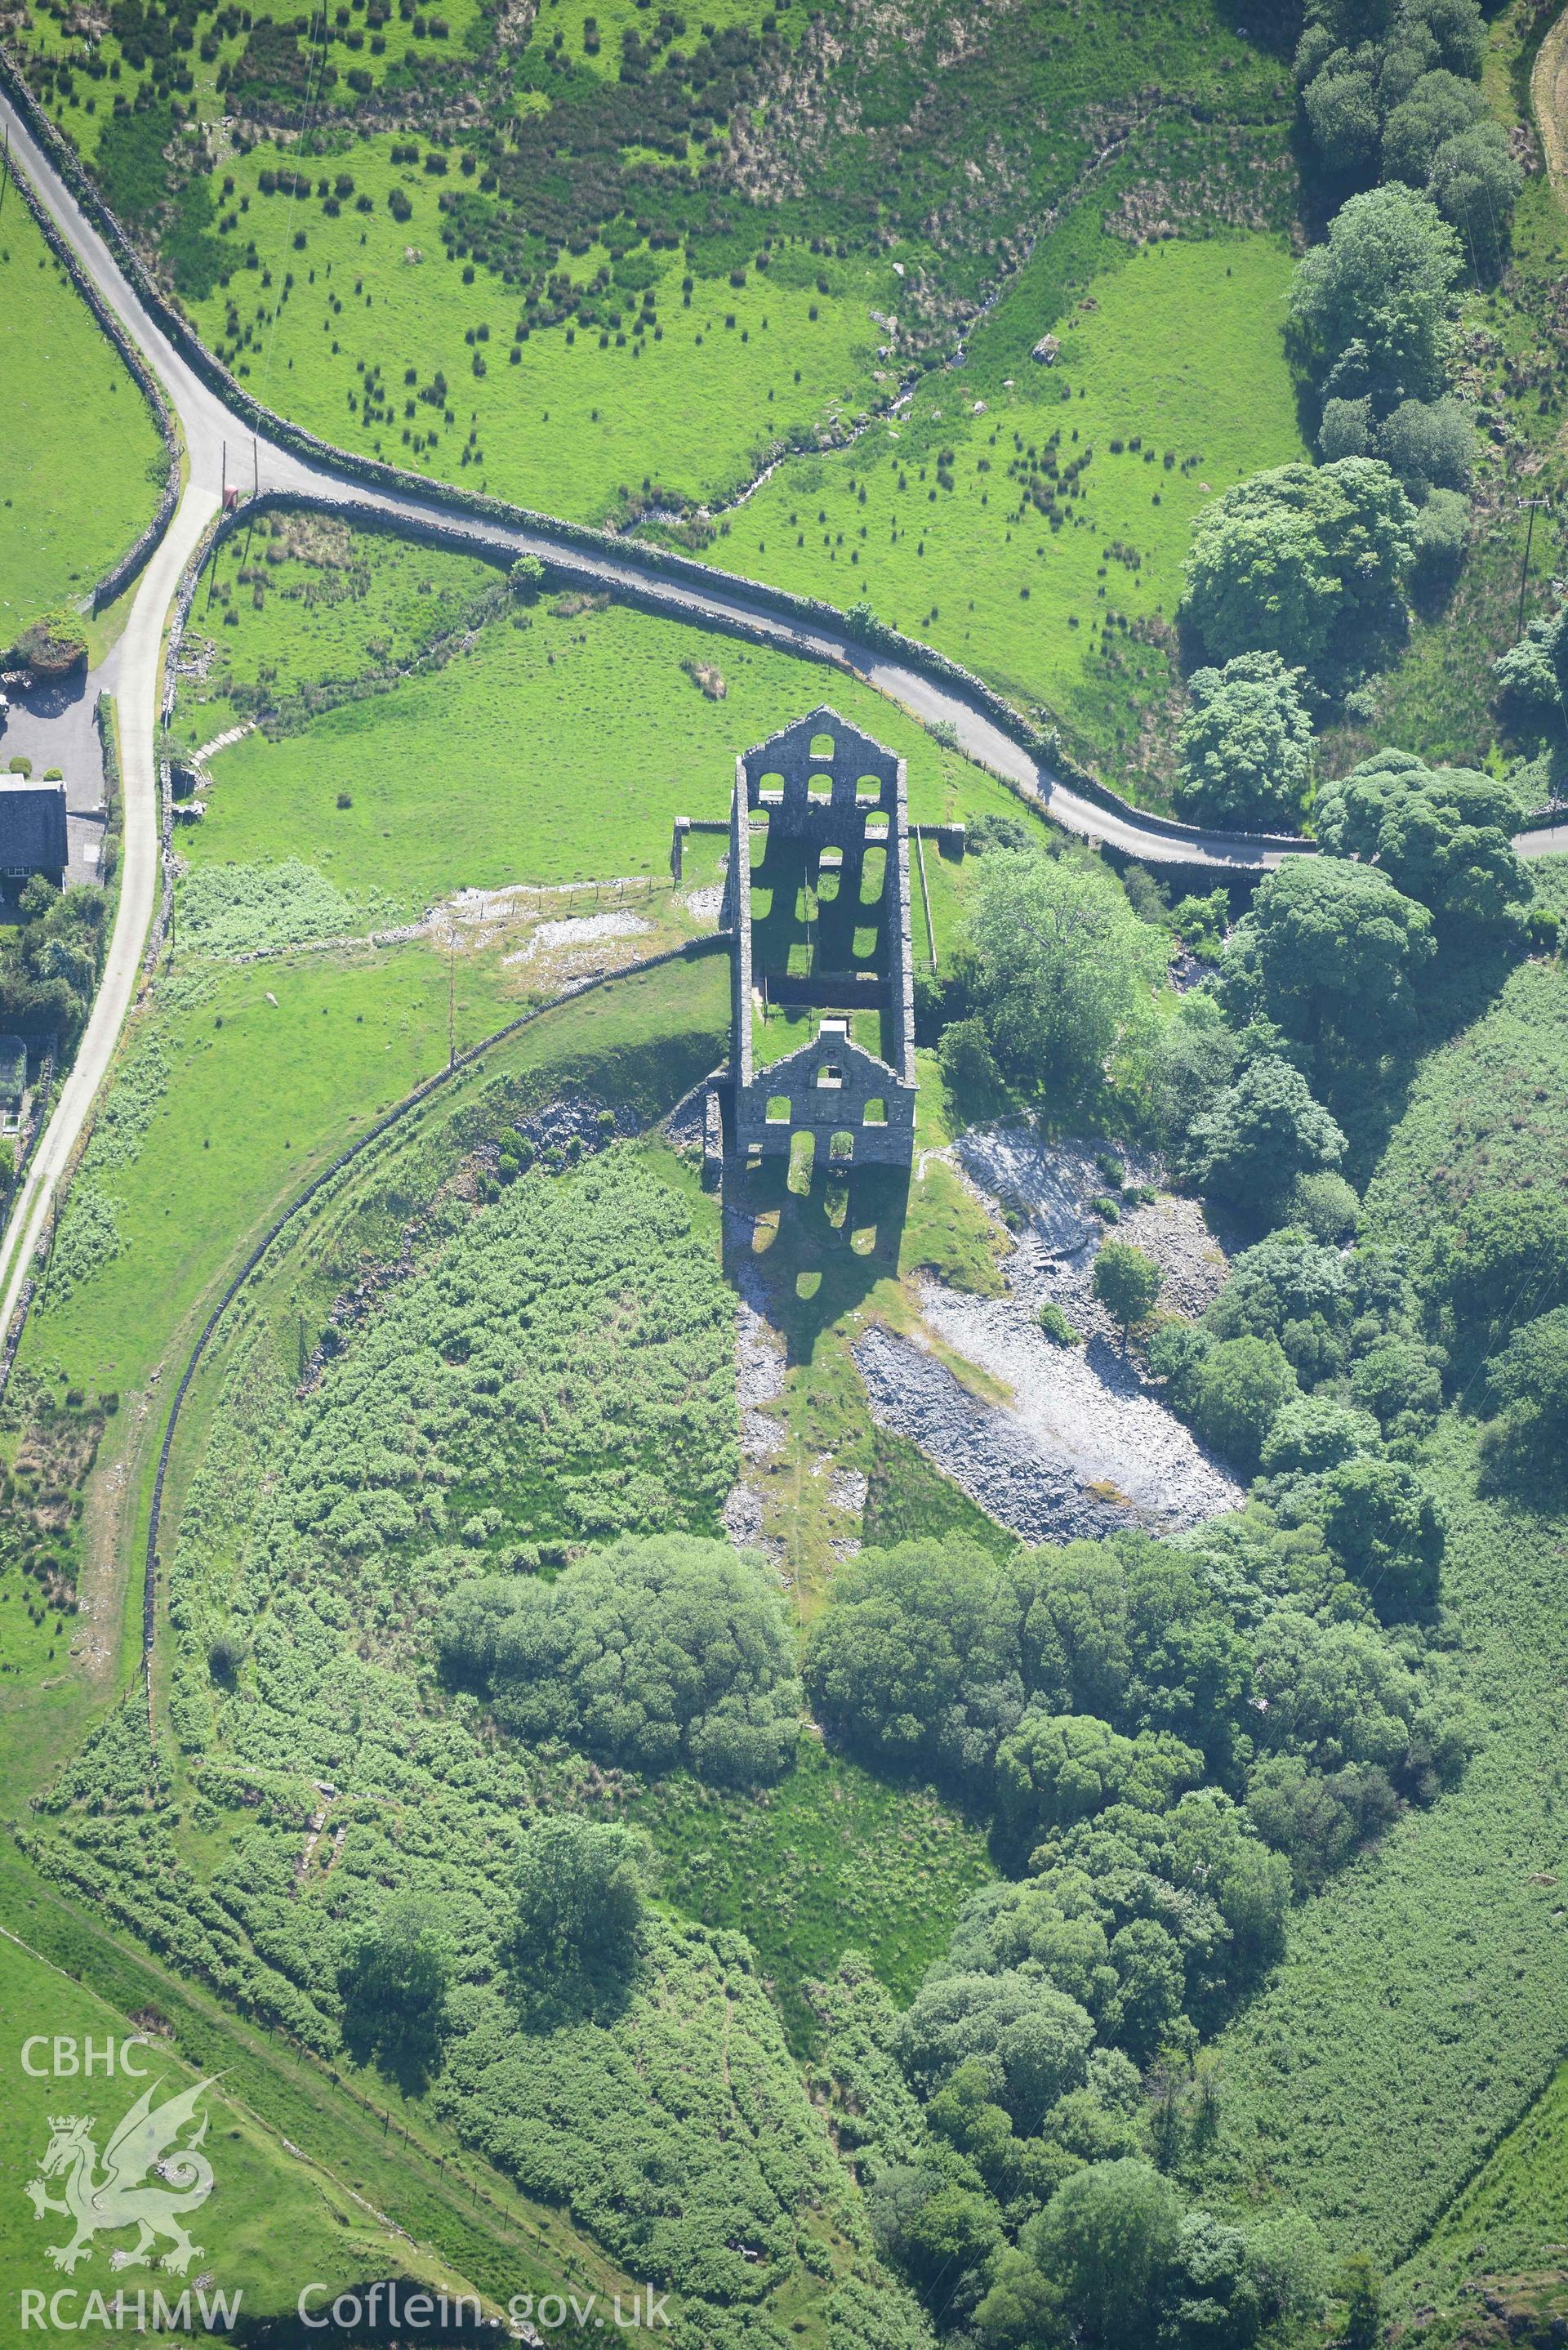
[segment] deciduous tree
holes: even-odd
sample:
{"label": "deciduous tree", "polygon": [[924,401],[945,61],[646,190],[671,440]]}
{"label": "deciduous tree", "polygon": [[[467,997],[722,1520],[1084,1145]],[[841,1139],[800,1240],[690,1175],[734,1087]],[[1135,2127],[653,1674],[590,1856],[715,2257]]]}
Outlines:
{"label": "deciduous tree", "polygon": [[1183,813],[1202,823],[1284,831],[1294,827],[1311,780],[1313,731],[1293,676],[1275,651],[1258,651],[1237,655],[1221,670],[1199,669],[1188,681],[1192,708],[1180,727],[1177,797]]}
{"label": "deciduous tree", "polygon": [[1093,1293],[1123,1330],[1124,1340],[1130,1328],[1146,1321],[1153,1311],[1163,1285],[1164,1274],[1158,1263],[1145,1252],[1130,1243],[1113,1241],[1106,1243],[1096,1254],[1093,1274]]}

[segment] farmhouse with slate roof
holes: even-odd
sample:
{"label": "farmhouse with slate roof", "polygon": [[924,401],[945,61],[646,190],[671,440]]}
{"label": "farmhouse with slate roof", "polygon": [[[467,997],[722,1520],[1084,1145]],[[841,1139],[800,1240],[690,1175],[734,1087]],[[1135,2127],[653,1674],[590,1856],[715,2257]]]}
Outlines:
{"label": "farmhouse with slate roof", "polygon": [[36,783],[18,776],[0,775],[0,874],[7,896],[14,898],[28,879],[40,872],[59,888],[68,858],[65,785],[58,782]]}

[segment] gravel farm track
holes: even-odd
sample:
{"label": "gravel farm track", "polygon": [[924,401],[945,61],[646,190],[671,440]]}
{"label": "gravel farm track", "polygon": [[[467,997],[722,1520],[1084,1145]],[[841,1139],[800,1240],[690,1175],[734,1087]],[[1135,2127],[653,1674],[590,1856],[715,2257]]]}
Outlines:
{"label": "gravel farm track", "polygon": [[[483,516],[431,487],[405,491],[365,481],[329,450],[308,459],[248,427],[162,328],[7,92],[0,88],[0,129],[8,134],[11,167],[19,168],[102,300],[136,344],[162,388],[184,438],[187,469],[181,500],[137,587],[126,628],[119,681],[125,842],[115,924],[97,998],[75,1060],[19,1190],[0,1251],[0,1334],[10,1330],[26,1278],[135,996],[160,882],[160,795],[154,754],[165,624],[182,576],[220,506],[224,484],[250,476],[253,492],[287,494],[353,517],[426,526],[504,560],[529,553],[577,583],[654,607],[671,619],[742,630],[794,655],[853,671],[923,723],[952,725],[962,751],[1019,791],[1064,828],[1148,862],[1255,873],[1313,847],[1310,842],[1188,827],[1103,804],[1068,786],[957,684],[840,633],[762,586],[715,576],[712,587],[666,571],[634,545],[584,545],[582,536],[541,515]],[[1568,102],[1568,12],[1544,47],[1558,57],[1555,83]],[[1568,848],[1568,825],[1520,837],[1526,854]]]}

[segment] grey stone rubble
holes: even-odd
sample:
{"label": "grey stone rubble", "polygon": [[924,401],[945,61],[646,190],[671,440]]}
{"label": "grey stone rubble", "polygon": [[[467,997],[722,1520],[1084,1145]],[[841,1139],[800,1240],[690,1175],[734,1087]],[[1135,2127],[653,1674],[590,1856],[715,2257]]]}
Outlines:
{"label": "grey stone rubble", "polygon": [[[862,1520],[870,1482],[866,1472],[852,1466],[830,1465],[828,1497],[832,1505],[857,1523]],[[828,1546],[833,1555],[841,1561],[853,1557],[861,1550],[862,1544],[858,1535],[846,1534],[830,1538]]]}
{"label": "grey stone rubble", "polygon": [[[952,1157],[964,1181],[994,1214],[1006,1207],[1021,1226],[1002,1298],[979,1298],[927,1280],[921,1288],[924,1324],[945,1347],[1012,1390],[1013,1405],[1001,1408],[974,1396],[932,1352],[874,1325],[857,1344],[856,1354],[877,1420],[909,1439],[990,1513],[1031,1542],[1073,1539],[1127,1524],[1170,1532],[1241,1504],[1243,1491],[1143,1382],[1091,1290],[1093,1258],[1106,1231],[1087,1202],[1108,1187],[1092,1143],[1044,1144],[1029,1128],[1013,1126],[965,1135]],[[1225,1256],[1195,1203],[1165,1196],[1127,1214],[1118,1231],[1155,1256],[1166,1272],[1168,1304],[1187,1313],[1199,1312],[1223,1279]],[[1081,1348],[1056,1346],[1039,1328],[1038,1311],[1054,1300],[1086,1342]],[[1130,1181],[1155,1180],[1154,1162],[1122,1152]]]}
{"label": "grey stone rubble", "polygon": [[[516,884],[488,890],[466,889],[429,908],[420,920],[361,933],[292,941],[245,951],[226,959],[244,964],[289,955],[328,952],[368,944],[379,948],[429,938],[442,947],[456,943],[465,950],[489,946],[526,915],[526,905],[592,891],[598,897],[611,889],[637,892],[636,903],[649,901],[646,876],[629,879],[546,884]],[[503,959],[510,964],[597,943],[609,938],[639,935],[652,927],[639,913],[619,910],[599,915],[572,918],[557,922],[541,920],[524,948]],[[721,885],[684,900],[695,920],[710,928],[716,926]],[[601,975],[597,968],[577,972],[578,981]],[[186,869],[182,860],[174,860],[176,879]]]}
{"label": "grey stone rubble", "polygon": [[524,948],[503,957],[504,964],[511,966],[563,950],[618,938],[644,935],[651,927],[642,917],[627,910],[543,921],[535,926]]}
{"label": "grey stone rubble", "polygon": [[1196,1317],[1212,1301],[1224,1279],[1230,1251],[1226,1232],[1211,1230],[1199,1201],[1163,1191],[1148,1205],[1125,1208],[1119,1224],[1106,1227],[1089,1202],[1116,1190],[1099,1161],[1105,1157],[1121,1161],[1127,1186],[1161,1186],[1166,1170],[1153,1154],[1075,1138],[1044,1144],[1035,1129],[1020,1122],[967,1130],[949,1155],[965,1186],[991,1212],[1010,1211],[1027,1219],[1006,1270],[1012,1288],[1024,1290],[1033,1309],[1054,1298],[1082,1335],[1117,1338],[1115,1324],[1092,1296],[1093,1259],[1104,1239],[1127,1239],[1154,1257],[1166,1277],[1159,1305]]}
{"label": "grey stone rubble", "polygon": [[749,1260],[753,1228],[750,1219],[725,1211],[736,1263],[737,1307],[736,1357],[740,1412],[741,1478],[726,1500],[722,1515],[726,1533],[736,1544],[764,1551],[783,1571],[784,1545],[764,1534],[763,1473],[784,1443],[784,1429],[766,1409],[782,1392],[787,1366],[784,1343],[767,1316],[763,1285]]}

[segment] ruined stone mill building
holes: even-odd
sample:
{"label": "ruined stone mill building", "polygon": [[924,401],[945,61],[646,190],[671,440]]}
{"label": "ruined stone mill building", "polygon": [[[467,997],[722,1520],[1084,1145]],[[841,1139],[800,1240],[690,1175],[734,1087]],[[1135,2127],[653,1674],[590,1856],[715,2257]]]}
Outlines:
{"label": "ruined stone mill building", "polygon": [[737,758],[722,923],[733,932],[729,1140],[737,1156],[789,1157],[795,1136],[811,1136],[816,1164],[909,1164],[912,1159],[916,1097],[906,764],[825,704]]}

